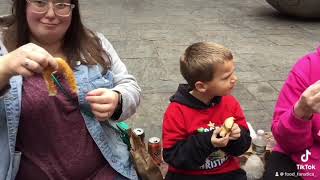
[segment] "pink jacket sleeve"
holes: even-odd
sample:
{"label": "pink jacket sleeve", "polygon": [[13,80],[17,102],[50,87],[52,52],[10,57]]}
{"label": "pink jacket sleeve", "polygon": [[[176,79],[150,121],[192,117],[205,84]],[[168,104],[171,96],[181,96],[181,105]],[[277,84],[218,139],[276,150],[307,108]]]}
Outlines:
{"label": "pink jacket sleeve", "polygon": [[306,56],[297,63],[293,68],[289,74],[288,78],[283,86],[278,99],[275,109],[272,125],[272,131],[278,145],[287,153],[292,153],[302,151],[308,147],[312,146],[313,142],[312,131],[312,120],[308,121],[302,120],[294,116],[293,108],[295,104],[299,99],[302,94],[306,88],[310,86],[309,74],[310,66],[309,56]]}

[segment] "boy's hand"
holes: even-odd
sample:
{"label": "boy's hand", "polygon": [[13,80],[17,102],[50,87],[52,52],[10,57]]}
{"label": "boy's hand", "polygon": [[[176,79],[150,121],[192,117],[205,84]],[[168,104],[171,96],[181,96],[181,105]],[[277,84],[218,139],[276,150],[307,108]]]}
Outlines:
{"label": "boy's hand", "polygon": [[234,123],[231,130],[229,137],[230,140],[235,140],[239,139],[241,134],[241,130],[239,126],[237,125],[239,124]]}
{"label": "boy's hand", "polygon": [[230,133],[228,133],[225,137],[219,138],[217,138],[218,135],[221,130],[221,128],[220,127],[216,127],[216,128],[213,133],[211,139],[211,143],[212,143],[214,147],[223,147],[227,146],[227,145],[229,141],[229,137]]}

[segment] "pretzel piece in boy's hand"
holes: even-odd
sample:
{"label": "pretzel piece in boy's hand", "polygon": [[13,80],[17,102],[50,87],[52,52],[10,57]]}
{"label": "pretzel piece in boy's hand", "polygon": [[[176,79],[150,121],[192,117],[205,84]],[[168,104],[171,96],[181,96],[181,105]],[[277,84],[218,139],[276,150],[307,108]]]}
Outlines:
{"label": "pretzel piece in boy's hand", "polygon": [[[72,70],[66,61],[60,58],[56,58],[58,64],[58,68],[57,72],[62,73],[68,84],[70,89],[71,89],[72,93],[77,93],[77,89],[76,80]],[[57,95],[57,90],[54,82],[51,76],[51,74],[55,72],[55,71],[52,67],[48,67],[44,70],[43,75],[43,77],[46,83],[48,89],[49,95],[49,96],[53,96]]]}
{"label": "pretzel piece in boy's hand", "polygon": [[225,120],[223,126],[222,125],[221,130],[219,134],[221,137],[225,137],[227,134],[231,132],[232,126],[233,128],[235,118],[234,117],[230,117],[226,119]]}

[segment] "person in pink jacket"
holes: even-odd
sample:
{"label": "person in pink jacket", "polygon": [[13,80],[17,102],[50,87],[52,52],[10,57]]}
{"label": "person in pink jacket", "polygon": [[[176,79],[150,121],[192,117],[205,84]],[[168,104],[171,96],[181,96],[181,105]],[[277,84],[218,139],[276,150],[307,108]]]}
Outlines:
{"label": "person in pink jacket", "polygon": [[265,172],[264,179],[291,179],[320,180],[320,96],[320,46],[316,51],[305,56],[298,61],[291,70],[285,83],[282,88],[275,108],[272,125],[272,131],[277,143],[273,150]]}

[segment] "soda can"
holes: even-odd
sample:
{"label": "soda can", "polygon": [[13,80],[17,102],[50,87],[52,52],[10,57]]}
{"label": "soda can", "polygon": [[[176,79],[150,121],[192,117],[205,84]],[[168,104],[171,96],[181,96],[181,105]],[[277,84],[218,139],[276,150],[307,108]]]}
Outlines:
{"label": "soda can", "polygon": [[137,128],[133,129],[133,131],[136,135],[140,137],[142,143],[144,143],[145,134],[143,129],[141,128]]}
{"label": "soda can", "polygon": [[151,156],[156,164],[159,165],[162,163],[162,153],[161,155],[162,148],[160,140],[160,138],[156,137],[151,137],[150,139],[149,137],[148,144],[148,151]]}

